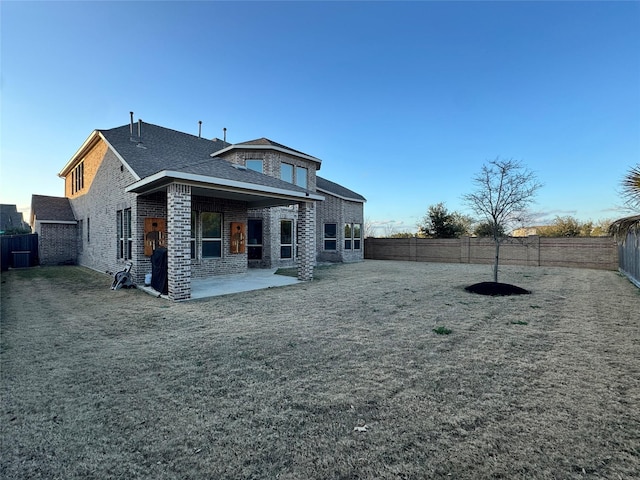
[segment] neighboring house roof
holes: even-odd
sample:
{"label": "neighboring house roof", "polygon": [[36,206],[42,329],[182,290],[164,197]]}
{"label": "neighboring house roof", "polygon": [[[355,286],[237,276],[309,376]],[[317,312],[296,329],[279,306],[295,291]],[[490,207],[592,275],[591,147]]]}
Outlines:
{"label": "neighboring house roof", "polygon": [[365,197],[336,183],[330,181],[319,176],[316,176],[316,185],[318,190],[338,197],[347,200],[359,202],[366,202]]}
{"label": "neighboring house roof", "polygon": [[0,204],[0,230],[5,231],[18,228],[28,228],[28,224],[24,223],[23,214],[17,211],[17,206],[14,204]]}
{"label": "neighboring house roof", "polygon": [[76,221],[69,199],[65,197],[58,197],[39,195],[32,195],[31,210],[31,220],[33,224],[34,216],[39,222],[60,223],[76,223]]}

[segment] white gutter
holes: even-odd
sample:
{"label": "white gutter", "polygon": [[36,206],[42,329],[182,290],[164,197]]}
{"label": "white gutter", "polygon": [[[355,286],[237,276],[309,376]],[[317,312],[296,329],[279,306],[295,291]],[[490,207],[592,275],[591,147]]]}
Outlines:
{"label": "white gutter", "polygon": [[152,175],[132,184],[125,188],[125,192],[131,192],[164,179],[170,179],[183,181],[189,183],[199,184],[197,186],[216,186],[223,190],[233,191],[244,190],[249,193],[260,194],[271,194],[275,196],[279,196],[294,197],[303,200],[324,200],[324,197],[310,192],[303,192],[287,190],[269,186],[256,186],[256,184],[196,174],[165,170]]}
{"label": "white gutter", "polygon": [[352,198],[346,197],[335,193],[328,190],[324,189],[318,187],[317,190],[332,196],[339,198],[343,200],[357,202],[361,203],[365,203],[366,201],[367,200]]}

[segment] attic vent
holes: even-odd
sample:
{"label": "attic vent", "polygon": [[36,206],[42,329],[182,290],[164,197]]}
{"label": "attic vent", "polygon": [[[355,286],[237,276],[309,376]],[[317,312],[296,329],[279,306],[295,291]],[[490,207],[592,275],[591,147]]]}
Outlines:
{"label": "attic vent", "polygon": [[233,167],[239,170],[246,171],[247,169],[247,167],[243,165],[237,164],[232,164]]}

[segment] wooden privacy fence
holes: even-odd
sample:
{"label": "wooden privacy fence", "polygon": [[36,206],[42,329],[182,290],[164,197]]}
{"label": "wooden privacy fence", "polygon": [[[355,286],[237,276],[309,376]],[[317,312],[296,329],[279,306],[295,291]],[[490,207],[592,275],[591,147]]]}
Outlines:
{"label": "wooden privacy fence", "polygon": [[0,267],[1,271],[5,271],[11,268],[21,268],[35,266],[39,264],[38,255],[38,234],[26,234],[24,235],[14,235],[0,236],[0,246],[1,260]]}
{"label": "wooden privacy fence", "polygon": [[[531,236],[527,237],[506,239],[500,246],[500,265],[553,266],[614,270],[618,270],[618,247],[613,237],[566,237],[558,238]],[[492,239],[464,237],[456,239],[430,239],[411,237],[413,238],[365,238],[365,259],[416,261],[421,262],[465,263],[493,264],[495,255],[495,245]]]}

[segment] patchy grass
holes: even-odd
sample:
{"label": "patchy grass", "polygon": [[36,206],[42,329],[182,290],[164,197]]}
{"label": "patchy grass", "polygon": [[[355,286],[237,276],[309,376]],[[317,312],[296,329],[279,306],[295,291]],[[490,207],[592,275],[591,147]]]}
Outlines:
{"label": "patchy grass", "polygon": [[436,334],[443,335],[447,335],[453,332],[452,331],[452,330],[447,328],[443,326],[439,326],[433,329],[433,330]]}
{"label": "patchy grass", "polygon": [[[522,282],[523,269],[538,308],[530,308],[532,296],[500,297],[470,296],[460,287],[473,278],[483,281],[491,276],[488,266],[370,261],[321,269],[322,281],[174,304],[134,290],[110,291],[111,277],[77,267],[50,267],[2,273],[0,351],[2,387],[0,477],[8,479],[44,478],[261,479],[583,478],[634,478],[640,469],[640,359],[638,355],[640,298],[635,287],[614,272],[552,268],[502,267],[504,280]],[[426,326],[449,325],[457,334],[440,338]],[[527,329],[504,327],[527,320]]]}

